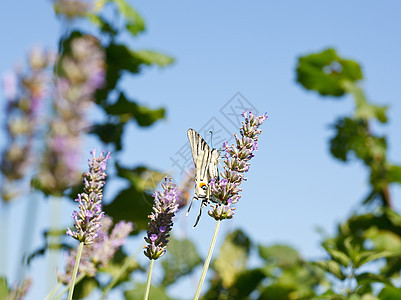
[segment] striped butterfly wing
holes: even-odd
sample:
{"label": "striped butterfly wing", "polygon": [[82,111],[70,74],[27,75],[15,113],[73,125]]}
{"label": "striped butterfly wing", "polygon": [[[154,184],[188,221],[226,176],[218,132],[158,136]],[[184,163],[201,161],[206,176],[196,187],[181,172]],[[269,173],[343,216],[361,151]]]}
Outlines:
{"label": "striped butterfly wing", "polygon": [[194,196],[190,205],[188,209],[187,214],[188,215],[194,199],[202,200],[202,202],[194,227],[197,225],[200,219],[203,207],[207,205],[211,201],[216,202],[216,200],[211,196],[211,192],[209,184],[211,178],[218,178],[218,165],[219,151],[215,149],[211,150],[204,139],[193,129],[189,129],[187,134],[190,142],[193,159],[196,168],[195,187]]}
{"label": "striped butterfly wing", "polygon": [[205,199],[207,196],[207,192],[208,184],[211,178],[209,168],[212,158],[212,151],[203,138],[193,129],[189,129],[187,132],[191,147],[193,159],[195,166],[196,170],[195,185],[195,194],[194,198],[197,199],[201,198]]}

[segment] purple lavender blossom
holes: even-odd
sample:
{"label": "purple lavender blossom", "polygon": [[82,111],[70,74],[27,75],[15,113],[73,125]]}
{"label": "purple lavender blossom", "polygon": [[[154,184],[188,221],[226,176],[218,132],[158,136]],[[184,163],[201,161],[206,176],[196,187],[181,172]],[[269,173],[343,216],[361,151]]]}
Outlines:
{"label": "purple lavender blossom", "polygon": [[32,281],[29,277],[28,279],[24,279],[23,282],[17,285],[10,291],[5,300],[20,300],[24,299],[30,288],[32,284]]}
{"label": "purple lavender blossom", "polygon": [[17,77],[15,72],[9,71],[7,72],[5,72],[2,77],[3,85],[3,89],[5,96],[8,100],[14,100],[17,96],[18,95],[17,88]]}
{"label": "purple lavender blossom", "polygon": [[[110,230],[113,224],[112,218],[108,216],[105,216],[101,221],[101,227],[98,233],[98,237],[94,239],[93,243],[83,248],[83,251],[79,265],[78,274],[83,274],[90,277],[94,277],[98,269],[107,266],[109,262],[114,256],[116,252],[125,242],[128,236],[133,229],[133,226],[131,222],[120,221],[120,222],[116,224],[110,234]],[[69,284],[75,263],[78,246],[77,248],[69,252],[66,256],[66,262],[65,273],[57,275],[60,282],[64,284]]]}
{"label": "purple lavender blossom", "polygon": [[83,173],[84,193],[78,194],[78,198],[76,200],[79,204],[79,211],[74,211],[72,216],[74,220],[74,226],[77,231],[72,231],[69,227],[67,231],[67,235],[71,236],[79,241],[84,243],[85,245],[92,244],[94,239],[98,236],[98,232],[101,226],[100,222],[104,215],[101,204],[103,196],[102,192],[106,177],[107,176],[105,172],[107,160],[111,157],[109,152],[104,158],[103,151],[97,159],[96,156],[95,149],[91,152],[92,156],[92,160],[88,159],[89,165],[89,171]]}
{"label": "purple lavender blossom", "polygon": [[247,180],[244,177],[244,173],[248,171],[250,165],[249,160],[254,157],[254,153],[258,148],[257,143],[261,130],[259,127],[267,118],[266,114],[257,117],[250,112],[243,112],[242,115],[245,119],[240,130],[241,138],[236,134],[234,134],[236,145],[229,146],[227,142],[222,145],[225,150],[224,169],[220,174],[222,178],[219,180],[212,179],[210,183],[212,195],[217,199],[220,204],[212,205],[212,209],[207,213],[216,220],[231,219],[234,215],[235,208],[231,208],[231,204],[238,202],[241,196],[239,194],[242,190],[239,186],[243,180]]}
{"label": "purple lavender blossom", "polygon": [[70,46],[71,51],[61,56],[58,62],[58,66],[61,66],[63,76],[56,79],[55,85],[54,106],[54,117],[49,127],[49,136],[45,156],[38,177],[38,181],[44,191],[53,194],[59,194],[69,187],[75,185],[79,182],[80,174],[79,170],[81,141],[82,134],[86,133],[90,126],[87,120],[87,112],[94,101],[94,95],[96,90],[102,86],[105,81],[105,65],[104,50],[96,38],[89,35],[84,36],[72,39]]}
{"label": "purple lavender blossom", "polygon": [[12,72],[8,72],[4,75],[3,82],[4,93],[8,101],[6,108],[6,118],[5,120],[8,138],[7,147],[2,154],[0,167],[5,179],[2,185],[2,199],[7,202],[19,194],[21,189],[19,180],[25,176],[34,159],[32,146],[34,138],[38,131],[40,118],[39,113],[43,101],[48,95],[50,77],[49,68],[53,63],[53,54],[40,48],[34,48],[30,53],[28,57],[28,67],[26,71],[21,67]]}
{"label": "purple lavender blossom", "polygon": [[148,217],[150,221],[148,225],[147,237],[143,238],[149,244],[145,246],[144,254],[150,259],[154,259],[154,261],[165,254],[169,235],[173,225],[172,221],[175,214],[178,210],[178,191],[175,184],[172,183],[172,179],[165,178],[164,184],[162,184],[163,192],[158,191],[154,193],[154,201],[153,212]]}

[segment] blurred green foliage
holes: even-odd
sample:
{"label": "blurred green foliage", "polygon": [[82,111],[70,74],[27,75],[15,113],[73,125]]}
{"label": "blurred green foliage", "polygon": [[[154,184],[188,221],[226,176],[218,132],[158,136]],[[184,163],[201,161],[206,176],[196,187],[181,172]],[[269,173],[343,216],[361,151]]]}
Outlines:
{"label": "blurred green foliage", "polygon": [[328,49],[319,53],[307,55],[299,58],[297,69],[297,81],[303,85],[307,89],[318,91],[321,95],[341,96],[345,94],[346,90],[343,86],[343,82],[346,80],[353,82],[362,79],[362,73],[359,64],[353,61],[340,58],[334,49]]}
{"label": "blurred green foliage", "polygon": [[[401,267],[401,216],[393,208],[389,185],[401,183],[401,166],[388,160],[386,136],[375,133],[372,129],[372,122],[378,122],[382,126],[386,125],[388,107],[370,103],[358,83],[364,78],[358,62],[341,58],[333,48],[300,57],[296,68],[297,80],[305,89],[317,91],[321,96],[330,96],[333,101],[346,94],[355,101],[355,110],[347,116],[340,116],[332,126],[333,136],[329,142],[332,156],[345,164],[355,159],[361,161],[369,172],[370,189],[361,203],[364,213],[353,215],[339,224],[336,235],[321,242],[326,257],[315,261],[307,261],[293,248],[287,245],[256,245],[242,230],[238,229],[228,234],[214,258],[209,275],[209,285],[202,299],[241,299],[280,300],[311,299],[386,300],[401,299],[401,291],[397,283]],[[126,127],[130,122],[143,127],[148,127],[165,117],[165,108],[151,108],[142,105],[118,85],[124,75],[137,75],[148,66],[166,67],[175,61],[170,56],[149,50],[134,49],[116,37],[124,33],[135,39],[146,28],[144,20],[136,10],[124,0],[104,0],[97,2],[96,11],[78,15],[89,20],[98,30],[98,37],[106,54],[106,84],[96,94],[96,104],[105,116],[103,121],[93,125],[90,133],[96,136],[104,143],[114,148],[114,152],[123,151],[122,140]],[[146,228],[153,201],[152,194],[157,183],[166,175],[158,170],[152,170],[145,166],[128,167],[115,159],[115,177],[128,183],[103,209],[116,221],[125,220],[134,222],[133,236],[142,233]],[[114,287],[123,288],[125,299],[142,299],[145,287],[137,278],[136,274],[148,269],[146,264],[142,266],[134,258],[121,250],[101,273],[107,280],[99,280],[98,275],[94,278],[85,278],[77,285],[74,296],[77,300],[84,298],[95,289],[106,290]],[[178,239],[171,237],[167,253],[161,260],[163,275],[156,279],[150,293],[151,299],[173,299],[168,296],[168,289],[198,268],[203,261],[191,239]],[[82,30],[75,30],[60,39],[60,55],[68,55],[71,40],[86,33]],[[11,293],[5,279],[0,279],[0,299]],[[107,18],[106,9],[114,10],[117,14],[117,21]],[[68,194],[74,199],[81,187],[72,187]],[[46,245],[31,256],[44,253],[50,246]],[[250,266],[249,260],[251,256],[259,263]],[[55,4],[56,13],[61,14],[61,8]],[[62,68],[56,68],[56,72],[62,72]]]}

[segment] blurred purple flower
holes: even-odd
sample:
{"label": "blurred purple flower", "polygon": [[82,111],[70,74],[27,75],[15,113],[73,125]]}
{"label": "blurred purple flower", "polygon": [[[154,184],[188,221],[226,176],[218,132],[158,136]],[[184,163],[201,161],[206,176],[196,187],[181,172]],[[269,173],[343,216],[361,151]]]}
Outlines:
{"label": "blurred purple flower", "polygon": [[8,100],[14,100],[17,96],[17,76],[15,72],[10,71],[3,73],[3,88],[5,96]]}
{"label": "blurred purple flower", "polygon": [[24,299],[30,288],[32,284],[32,280],[29,278],[27,279],[26,279],[21,283],[15,286],[13,290],[9,292],[9,293],[5,299],[6,300],[20,300]]}
{"label": "blurred purple flower", "polygon": [[[101,221],[101,226],[97,238],[93,239],[93,243],[84,247],[79,266],[78,274],[83,274],[90,277],[94,277],[98,269],[107,266],[109,262],[114,256],[116,252],[125,242],[127,237],[133,229],[133,226],[131,222],[120,221],[120,222],[116,224],[110,234],[110,230],[113,224],[112,218],[108,216],[105,216]],[[78,246],[75,249],[70,251],[66,256],[65,274],[57,274],[59,281],[65,284],[69,284],[71,279],[72,274],[75,263]]]}
{"label": "blurred purple flower", "polygon": [[231,204],[237,203],[241,196],[238,194],[243,190],[239,187],[243,180],[247,180],[244,177],[244,173],[248,171],[250,165],[249,160],[254,157],[254,153],[257,149],[257,143],[259,135],[262,131],[259,127],[267,118],[266,114],[257,117],[250,112],[243,112],[242,115],[245,119],[240,130],[241,138],[236,134],[234,134],[236,145],[229,146],[227,142],[222,145],[225,150],[224,169],[220,174],[222,178],[219,180],[212,179],[210,183],[212,195],[218,200],[219,204],[213,205],[208,214],[216,220],[231,219],[234,215],[235,207],[231,208]]}
{"label": "blurred purple flower", "polygon": [[54,118],[51,122],[49,128],[49,136],[46,153],[38,176],[38,180],[43,189],[52,194],[59,194],[70,186],[76,185],[79,181],[80,172],[79,171],[81,140],[82,134],[86,133],[89,127],[86,114],[88,110],[94,101],[94,92],[103,85],[105,78],[105,64],[104,51],[97,39],[89,35],[84,36],[73,39],[70,45],[70,52],[60,57],[58,65],[61,66],[63,77],[58,78],[55,85],[54,112]]}
{"label": "blurred purple flower", "polygon": [[103,151],[97,159],[96,156],[95,149],[92,153],[92,158],[89,162],[89,171],[83,174],[84,193],[78,194],[78,198],[76,200],[79,204],[79,211],[74,211],[72,216],[74,220],[74,226],[77,231],[72,231],[69,227],[66,234],[70,236],[85,244],[85,245],[92,244],[94,239],[98,236],[98,231],[101,226],[100,222],[104,215],[101,204],[103,196],[102,192],[106,177],[107,176],[105,172],[107,160],[111,157],[109,152],[104,158]]}
{"label": "blurred purple flower", "polygon": [[150,259],[154,259],[155,260],[164,255],[166,251],[168,240],[170,230],[171,231],[173,224],[173,218],[178,209],[178,191],[175,184],[172,183],[172,179],[165,178],[164,184],[162,184],[163,192],[158,191],[154,193],[154,201],[153,212],[148,217],[149,219],[147,235],[144,239],[149,244],[145,246],[144,254]]}
{"label": "blurred purple flower", "polygon": [[34,160],[33,155],[33,145],[34,136],[37,134],[40,123],[39,113],[43,101],[48,95],[50,80],[50,76],[49,67],[53,65],[53,57],[50,52],[37,47],[32,50],[28,56],[29,64],[29,68],[25,71],[21,68],[14,72],[8,72],[4,75],[3,82],[4,93],[8,101],[6,109],[6,118],[5,120],[8,138],[7,147],[3,152],[0,167],[5,179],[2,184],[2,199],[7,202],[22,192],[19,181],[29,172],[29,167]]}

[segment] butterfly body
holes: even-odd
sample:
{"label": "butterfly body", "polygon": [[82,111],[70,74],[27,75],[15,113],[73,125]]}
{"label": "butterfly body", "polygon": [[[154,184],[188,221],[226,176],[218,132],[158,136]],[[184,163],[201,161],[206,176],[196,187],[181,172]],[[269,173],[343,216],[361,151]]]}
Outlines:
{"label": "butterfly body", "polygon": [[211,194],[211,189],[209,184],[212,178],[217,180],[219,176],[218,171],[218,167],[219,151],[216,149],[211,149],[204,139],[194,129],[189,129],[187,133],[190,142],[193,159],[196,171],[195,174],[195,185],[194,196],[187,213],[187,215],[192,205],[193,200],[202,200],[201,208],[194,227],[196,226],[201,215],[202,209],[205,206],[211,201],[217,203],[218,201]]}

